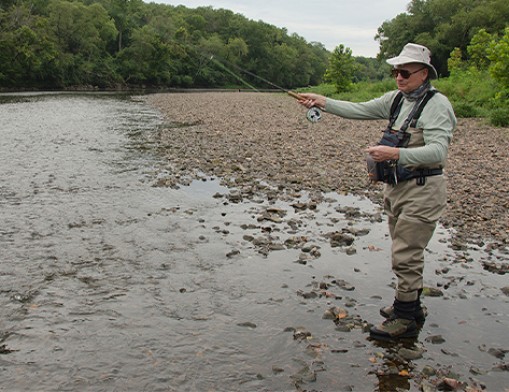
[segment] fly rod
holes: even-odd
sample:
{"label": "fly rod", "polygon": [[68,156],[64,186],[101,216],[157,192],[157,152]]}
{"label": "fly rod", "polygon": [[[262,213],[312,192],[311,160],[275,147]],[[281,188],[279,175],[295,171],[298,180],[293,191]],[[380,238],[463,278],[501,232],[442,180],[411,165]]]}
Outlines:
{"label": "fly rod", "polygon": [[[216,60],[214,55],[211,55],[210,58],[216,64],[235,77],[240,80],[249,87],[255,91],[259,92],[257,89],[250,85],[226,67],[224,63],[227,63],[231,66],[235,68],[239,71],[247,74],[262,81],[275,88],[286,93],[292,97],[298,100],[302,98],[299,94],[293,91],[284,88],[260,76],[238,66],[224,59]],[[307,110],[306,118],[311,122],[315,123],[321,120],[322,114],[321,110],[317,107],[313,107]]]}

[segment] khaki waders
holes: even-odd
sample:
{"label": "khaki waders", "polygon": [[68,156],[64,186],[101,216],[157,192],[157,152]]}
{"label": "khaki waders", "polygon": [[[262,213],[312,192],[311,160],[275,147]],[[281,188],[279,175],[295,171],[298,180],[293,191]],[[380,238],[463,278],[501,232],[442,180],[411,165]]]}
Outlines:
{"label": "khaki waders", "polygon": [[395,296],[397,300],[406,302],[417,301],[423,286],[424,251],[434,232],[437,222],[445,208],[447,200],[446,191],[446,178],[442,175],[425,177],[425,185],[416,185],[416,178],[401,182],[394,186],[385,184],[384,195],[384,208],[388,217],[389,229],[392,240],[392,268],[397,278],[397,287]]}

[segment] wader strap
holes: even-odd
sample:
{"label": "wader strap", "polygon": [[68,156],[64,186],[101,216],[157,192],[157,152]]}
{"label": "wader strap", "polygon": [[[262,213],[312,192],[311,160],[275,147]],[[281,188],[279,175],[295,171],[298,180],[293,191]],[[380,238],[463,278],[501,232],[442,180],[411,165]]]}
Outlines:
{"label": "wader strap", "polygon": [[416,184],[420,186],[426,185],[425,184],[426,180],[424,179],[429,176],[441,175],[443,174],[443,170],[442,168],[438,168],[436,169],[420,169],[412,171],[409,172],[405,177],[406,178],[400,178],[399,181],[403,181],[411,179],[416,178]]}
{"label": "wader strap", "polygon": [[[434,96],[437,90],[428,90],[422,100],[416,104],[403,124],[399,131],[400,132],[405,132],[409,125],[415,129],[417,121],[422,113],[423,110],[428,101]],[[393,101],[390,110],[390,116],[389,123],[387,127],[388,130],[392,130],[395,122],[399,115],[402,105],[403,92],[398,92]]]}

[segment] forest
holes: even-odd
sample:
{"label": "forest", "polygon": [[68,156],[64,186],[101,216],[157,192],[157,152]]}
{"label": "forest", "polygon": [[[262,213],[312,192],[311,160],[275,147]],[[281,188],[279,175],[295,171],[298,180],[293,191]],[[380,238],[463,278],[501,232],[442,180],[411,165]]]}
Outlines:
{"label": "forest", "polygon": [[[228,10],[209,7],[190,8],[145,2],[141,0],[0,0],[0,89],[41,88],[61,89],[89,87],[103,89],[144,88],[271,88],[265,80],[284,88],[315,86],[324,82],[335,83],[340,76],[347,84],[370,80],[382,80],[389,74],[384,59],[398,54],[406,42],[416,42],[427,46],[433,51],[433,61],[442,78],[450,75],[451,55],[465,66],[473,57],[468,49],[473,39],[483,30],[487,49],[489,39],[497,44],[503,43],[502,37],[509,23],[509,2],[505,0],[413,0],[408,3],[407,11],[382,24],[373,39],[379,42],[380,51],[376,59],[357,57],[339,41],[337,49],[331,53],[320,42],[308,42],[302,37],[261,21],[254,21]],[[474,55],[478,66],[480,56],[477,51]],[[492,63],[484,63],[486,69]]]}

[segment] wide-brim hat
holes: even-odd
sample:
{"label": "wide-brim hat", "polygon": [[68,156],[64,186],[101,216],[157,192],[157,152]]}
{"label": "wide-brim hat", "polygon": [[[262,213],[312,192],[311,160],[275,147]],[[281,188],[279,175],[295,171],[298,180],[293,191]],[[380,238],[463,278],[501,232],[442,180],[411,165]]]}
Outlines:
{"label": "wide-brim hat", "polygon": [[438,75],[436,69],[431,63],[431,53],[429,49],[424,46],[411,43],[407,43],[404,47],[399,56],[392,58],[388,59],[387,62],[389,64],[395,66],[412,63],[418,63],[426,65],[430,71],[429,74],[430,79],[437,79]]}

